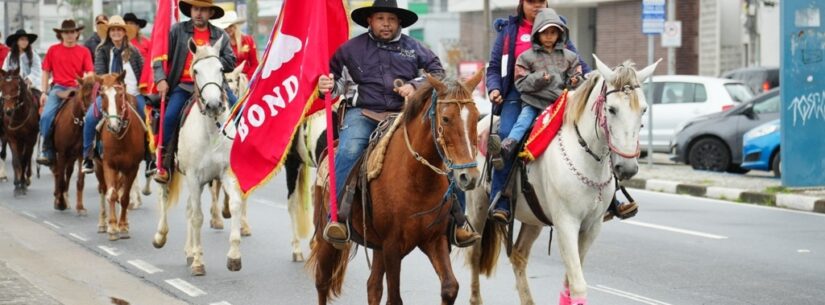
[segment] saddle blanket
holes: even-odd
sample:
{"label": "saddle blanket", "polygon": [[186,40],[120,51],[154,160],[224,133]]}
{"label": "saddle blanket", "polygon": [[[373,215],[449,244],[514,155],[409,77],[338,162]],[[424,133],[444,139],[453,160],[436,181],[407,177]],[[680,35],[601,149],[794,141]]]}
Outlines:
{"label": "saddle blanket", "polygon": [[537,117],[532,130],[524,146],[523,150],[518,155],[526,161],[531,161],[540,156],[545,151],[556,135],[562,126],[567,100],[568,92],[566,90],[552,105],[548,107]]}

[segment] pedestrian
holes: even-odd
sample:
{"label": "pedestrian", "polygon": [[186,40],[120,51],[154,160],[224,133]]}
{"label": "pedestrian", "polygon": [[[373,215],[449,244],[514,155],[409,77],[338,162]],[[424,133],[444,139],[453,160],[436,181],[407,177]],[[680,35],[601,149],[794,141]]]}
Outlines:
{"label": "pedestrian", "polygon": [[246,63],[242,72],[250,79],[259,65],[255,41],[252,36],[243,34],[239,26],[246,21],[244,18],[239,18],[235,11],[228,11],[224,16],[219,19],[210,21],[212,24],[225,30],[229,36],[230,40],[230,44],[236,58],[236,67]]}
{"label": "pedestrian", "polygon": [[32,45],[37,39],[39,35],[28,33],[24,30],[20,29],[13,34],[7,37],[5,43],[12,48],[10,54],[2,63],[2,70],[7,71],[11,71],[15,69],[19,69],[20,76],[24,79],[28,87],[35,91],[33,96],[39,98],[42,92],[41,81],[42,74],[41,59],[37,53],[33,51]]}

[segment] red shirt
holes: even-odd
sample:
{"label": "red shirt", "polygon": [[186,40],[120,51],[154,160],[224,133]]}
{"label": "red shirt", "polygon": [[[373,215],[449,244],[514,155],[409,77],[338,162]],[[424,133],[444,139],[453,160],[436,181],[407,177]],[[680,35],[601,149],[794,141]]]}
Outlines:
{"label": "red shirt", "polygon": [[257,56],[256,46],[253,38],[249,35],[242,35],[241,40],[242,45],[239,51],[237,45],[231,45],[233,51],[236,57],[236,67],[240,65],[244,62],[247,62],[242,72],[249,78],[251,78],[258,66],[259,62]]}
{"label": "red shirt", "polygon": [[58,43],[49,48],[42,62],[42,70],[52,72],[53,84],[68,87],[78,87],[76,79],[82,77],[85,72],[93,72],[93,66],[90,51],[82,45],[78,44],[72,47],[65,47],[62,43]]}
{"label": "red shirt", "polygon": [[139,43],[136,38],[132,39],[130,43],[138,49],[144,61],[144,65],[151,65],[151,60],[150,56],[151,48],[151,43],[150,39],[146,37],[142,37]]}
{"label": "red shirt", "polygon": [[516,39],[515,55],[512,60],[514,60],[520,56],[524,52],[530,49],[532,45],[532,39],[531,35],[533,24],[525,20],[524,20],[518,29],[518,33]]}
{"label": "red shirt", "polygon": [[5,45],[1,43],[0,44],[0,63],[2,63],[8,55],[10,51],[10,48]]}
{"label": "red shirt", "polygon": [[[194,27],[194,31],[193,40],[197,46],[203,46],[209,43],[210,39],[210,34],[208,26],[206,29],[202,30]],[[191,66],[193,54],[189,51],[184,66],[184,70],[181,77],[180,82],[183,83],[194,83],[189,70]]]}

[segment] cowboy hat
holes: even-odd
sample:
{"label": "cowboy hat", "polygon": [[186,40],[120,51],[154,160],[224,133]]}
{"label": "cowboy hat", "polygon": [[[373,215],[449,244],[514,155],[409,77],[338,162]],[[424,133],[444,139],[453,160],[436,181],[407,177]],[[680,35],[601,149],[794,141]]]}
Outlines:
{"label": "cowboy hat", "polygon": [[38,36],[39,35],[27,33],[23,29],[19,29],[13,34],[8,36],[5,41],[7,46],[14,48],[16,48],[16,44],[18,39],[23,36],[27,37],[30,45],[35,41],[37,40]]}
{"label": "cowboy hat", "polygon": [[127,22],[133,22],[137,24],[140,29],[144,28],[147,24],[147,20],[143,19],[139,19],[135,14],[130,12],[131,13],[126,13],[123,17],[124,21]]}
{"label": "cowboy hat", "polygon": [[64,32],[81,31],[85,27],[82,25],[78,26],[76,22],[72,19],[67,19],[62,21],[61,26],[60,28],[53,28],[53,30],[59,34],[59,33]]}
{"label": "cowboy hat", "polygon": [[109,29],[114,28],[120,28],[124,29],[129,40],[130,40],[136,37],[138,30],[134,25],[126,24],[123,18],[118,15],[114,15],[109,18],[108,23],[100,25],[97,34],[102,40],[106,40],[108,33]]}
{"label": "cowboy hat", "polygon": [[223,17],[214,20],[210,20],[210,23],[221,29],[225,29],[232,25],[241,24],[247,20],[244,18],[239,18],[235,11],[227,11]]}
{"label": "cowboy hat", "polygon": [[351,12],[351,19],[359,25],[366,28],[369,27],[367,19],[369,17],[374,13],[379,12],[386,12],[395,14],[400,20],[400,24],[402,28],[406,28],[414,24],[418,18],[417,14],[409,10],[398,7],[396,0],[374,0],[373,5],[372,6],[359,8]]}
{"label": "cowboy hat", "polygon": [[214,0],[180,0],[179,5],[180,11],[186,16],[191,18],[191,9],[193,6],[200,7],[210,7],[213,9],[214,13],[210,19],[216,19],[220,18],[224,16],[224,12],[223,8],[219,6],[214,4]]}

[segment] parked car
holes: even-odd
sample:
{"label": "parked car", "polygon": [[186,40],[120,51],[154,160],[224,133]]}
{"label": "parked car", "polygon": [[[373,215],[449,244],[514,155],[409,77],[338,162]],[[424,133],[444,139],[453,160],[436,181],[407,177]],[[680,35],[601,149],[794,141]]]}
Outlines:
{"label": "parked car", "polygon": [[756,93],[761,93],[766,92],[774,88],[779,87],[779,68],[775,67],[749,67],[732,70],[721,75],[724,78],[733,79],[741,81],[751,88]]}
{"label": "parked car", "polygon": [[755,127],[778,118],[781,105],[779,89],[775,89],[741,104],[728,111],[701,116],[687,121],[678,127],[673,142],[671,159],[675,161],[690,164],[694,169],[715,171],[746,172],[739,167],[743,160],[742,153],[742,144],[743,134]]}
{"label": "parked car", "polygon": [[[653,151],[670,153],[670,141],[674,134],[676,128],[686,121],[694,117],[727,110],[753,97],[753,93],[750,88],[740,81],[711,77],[683,75],[653,76],[653,97],[646,97],[653,114],[653,125],[648,124],[647,113],[642,121],[644,125],[640,132],[641,144],[645,152],[648,142],[649,129],[653,128]],[[647,83],[643,83],[643,87],[647,95]]]}
{"label": "parked car", "polygon": [[781,177],[780,137],[781,128],[779,119],[764,124],[750,130],[743,137],[743,147],[744,161],[741,166],[748,169],[756,170],[773,171],[775,177]]}

